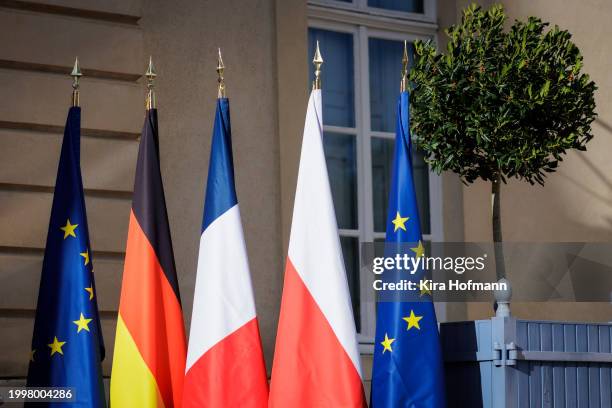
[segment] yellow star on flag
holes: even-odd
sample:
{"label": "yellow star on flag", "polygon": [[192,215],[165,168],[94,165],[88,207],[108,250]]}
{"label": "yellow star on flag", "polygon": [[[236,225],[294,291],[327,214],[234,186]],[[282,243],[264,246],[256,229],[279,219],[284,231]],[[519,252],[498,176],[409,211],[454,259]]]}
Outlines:
{"label": "yellow star on flag", "polygon": [[86,319],[82,313],[81,312],[79,320],[76,320],[72,322],[76,325],[77,325],[77,333],[81,333],[79,332],[84,329],[85,330],[89,332],[90,331],[88,325],[92,320],[93,319]]}
{"label": "yellow star on flag", "polygon": [[387,334],[386,332],[384,341],[381,342],[381,345],[383,345],[383,354],[387,351],[393,352],[391,345],[395,340],[396,339],[392,338],[390,339]]}
{"label": "yellow star on flag", "polygon": [[422,280],[421,279],[419,286],[420,284],[420,296],[426,295],[427,294],[431,296],[432,295],[431,291],[427,285],[427,283]]}
{"label": "yellow star on flag", "polygon": [[64,227],[60,227],[61,230],[64,231],[64,239],[65,239],[69,236],[75,237],[76,238],[75,230],[78,226],[78,224],[71,224],[69,219],[67,219],[67,223]]}
{"label": "yellow star on flag", "polygon": [[94,296],[93,285],[91,286],[83,289],[89,293],[89,300],[92,300]]}
{"label": "yellow star on flag", "polygon": [[84,252],[80,253],[80,257],[81,255],[84,259],[84,265],[88,265],[89,261],[89,253],[88,249]]}
{"label": "yellow star on flag", "polygon": [[417,316],[415,315],[413,310],[411,310],[410,315],[411,316],[405,317],[402,319],[408,323],[407,331],[414,327],[420,330],[419,321],[424,317],[422,316]]}
{"label": "yellow star on flag", "polygon": [[36,349],[32,349],[29,354],[30,358],[30,361],[33,362],[35,361],[34,354],[35,356]]}
{"label": "yellow star on flag", "polygon": [[51,348],[51,356],[52,356],[56,353],[63,355],[63,353],[62,346],[67,342],[58,341],[57,337],[54,337],[53,343],[47,345]]}
{"label": "yellow star on flag", "polygon": [[422,243],[423,242],[419,240],[417,247],[411,248],[410,248],[416,255],[417,259],[423,256],[424,254],[424,247]]}
{"label": "yellow star on flag", "polygon": [[405,231],[406,231],[405,222],[410,219],[408,218],[410,217],[401,217],[401,216],[398,210],[395,219],[391,221],[394,225],[394,232],[401,228]]}

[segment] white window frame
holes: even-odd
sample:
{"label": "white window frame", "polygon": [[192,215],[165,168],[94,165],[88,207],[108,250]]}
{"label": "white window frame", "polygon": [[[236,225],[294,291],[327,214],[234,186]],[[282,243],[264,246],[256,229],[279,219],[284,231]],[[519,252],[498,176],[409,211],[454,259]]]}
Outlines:
{"label": "white window frame", "polygon": [[[349,135],[356,137],[357,172],[357,195],[358,229],[339,229],[340,236],[358,238],[360,242],[372,242],[376,239],[385,237],[385,232],[374,232],[372,179],[371,136],[394,140],[395,132],[371,131],[371,122],[369,78],[369,50],[368,41],[370,37],[392,40],[413,42],[418,39],[435,41],[437,30],[435,23],[426,21],[435,19],[435,0],[425,0],[425,15],[387,11],[367,7],[367,0],[353,0],[353,3],[344,3],[332,0],[309,0],[308,5],[308,27],[325,30],[351,34],[353,36],[355,107],[355,128],[324,125],[323,131]],[[360,271],[360,303],[361,330],[358,336],[361,353],[371,353],[374,339],[376,319],[374,302],[372,298],[372,287],[373,275],[366,269]],[[430,241],[443,241],[442,210],[442,178],[430,170],[429,177],[430,221],[430,234],[424,234],[422,239]],[[400,78],[398,73],[398,95]],[[388,21],[392,16],[394,21]]]}
{"label": "white window frame", "polygon": [[369,22],[365,24],[371,26],[375,23],[390,19],[395,20],[404,20],[412,22],[415,27],[420,23],[435,23],[437,13],[436,0],[424,0],[424,13],[416,13],[388,10],[368,6],[368,0],[354,0],[350,3],[336,0],[309,0],[308,3],[310,11],[319,7],[326,9],[327,13],[333,12],[337,15],[337,19],[341,21],[339,17],[343,14],[353,14],[352,18],[359,18],[361,13]]}

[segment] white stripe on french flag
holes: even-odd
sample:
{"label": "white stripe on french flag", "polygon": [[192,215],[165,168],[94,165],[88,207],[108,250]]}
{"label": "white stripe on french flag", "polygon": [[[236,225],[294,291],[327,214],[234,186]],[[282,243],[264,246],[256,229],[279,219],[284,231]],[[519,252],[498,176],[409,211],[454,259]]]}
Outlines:
{"label": "white stripe on french flag", "polygon": [[186,371],[190,369],[203,354],[216,344],[245,324],[256,317],[245,245],[241,225],[239,206],[235,205],[214,221],[201,235],[195,289]]}

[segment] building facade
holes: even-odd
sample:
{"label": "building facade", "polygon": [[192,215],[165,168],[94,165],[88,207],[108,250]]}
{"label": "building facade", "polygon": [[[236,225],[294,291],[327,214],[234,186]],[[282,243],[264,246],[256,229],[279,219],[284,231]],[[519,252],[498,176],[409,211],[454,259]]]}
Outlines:
{"label": "building facade", "polygon": [[[83,116],[82,166],[100,309],[107,349],[112,349],[139,134],[144,115],[143,71],[151,54],[158,70],[156,85],[159,112],[161,163],[185,318],[189,325],[215,100],[217,46],[223,50],[228,95],[231,105],[236,179],[268,370],[272,359],[311,66],[313,42],[319,39],[325,61],[323,69],[325,148],[367,377],[374,325],[373,305],[364,300],[368,282],[359,269],[359,243],[384,238],[384,224],[402,40],[430,39],[444,47],[444,28],[457,22],[468,2],[461,0],[289,0],[211,1],[111,0],[106,2],[65,0],[0,1],[0,294],[0,378],[25,378],[45,240],[65,116],[70,102],[71,80],[66,74],[77,55],[84,72],[81,88]],[[572,152],[542,188],[512,180],[502,191],[502,215],[505,238],[510,241],[612,241],[612,138],[612,79],[610,69],[612,5],[602,0],[572,2],[568,0],[502,1],[511,20],[535,15],[569,30],[585,57],[585,69],[597,84],[598,118],[594,124],[595,137],[584,154]],[[484,182],[465,187],[454,174],[434,175],[417,156],[416,174],[425,239],[437,241],[490,241],[489,186]],[[611,304],[545,304],[514,304],[513,314],[522,318],[611,321]],[[440,321],[486,318],[492,314],[491,304],[447,304],[437,306]],[[111,353],[104,362],[105,375],[110,375]]]}

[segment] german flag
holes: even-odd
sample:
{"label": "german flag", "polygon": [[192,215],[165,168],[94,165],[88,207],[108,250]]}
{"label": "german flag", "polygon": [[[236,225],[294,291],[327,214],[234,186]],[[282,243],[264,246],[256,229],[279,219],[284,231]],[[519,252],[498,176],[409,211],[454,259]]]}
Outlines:
{"label": "german flag", "polygon": [[180,407],[186,357],[186,343],[183,318],[159,162],[159,153],[157,111],[149,108],[146,114],[139,148],[132,208],[130,216],[125,262],[116,333],[111,382],[111,407],[116,408],[155,407]]}

